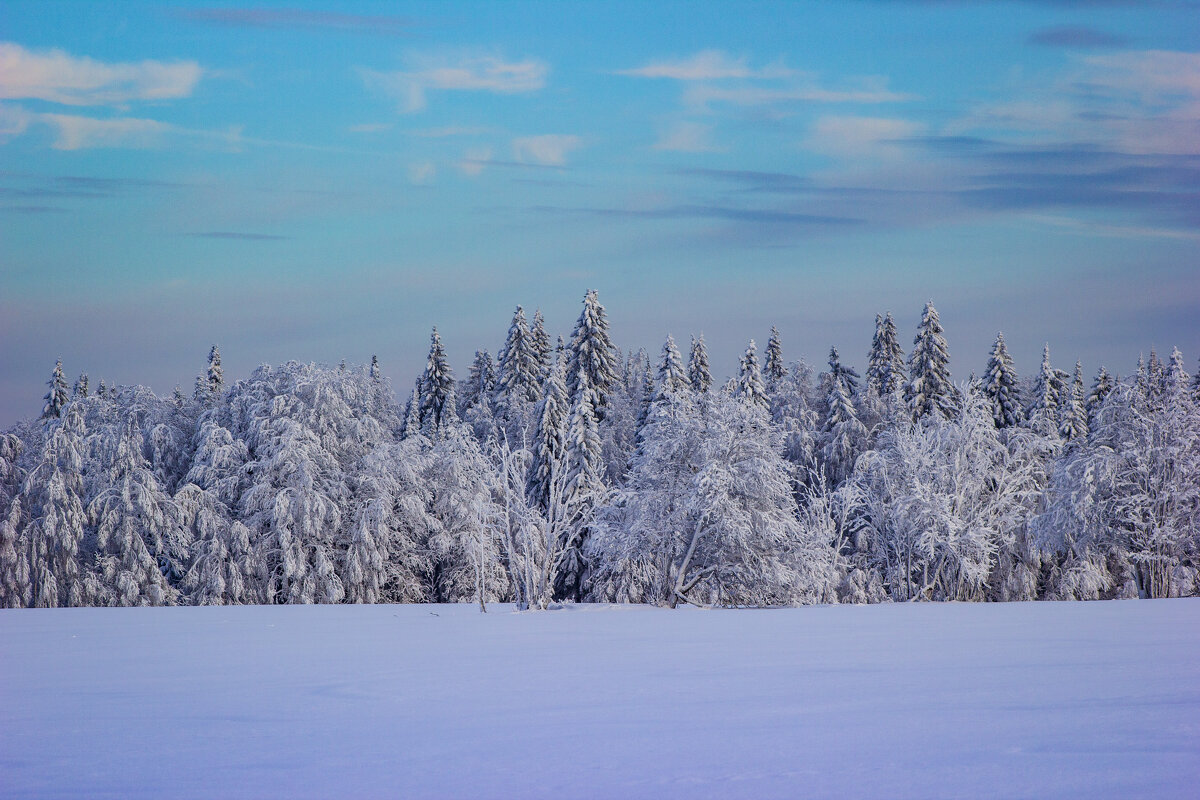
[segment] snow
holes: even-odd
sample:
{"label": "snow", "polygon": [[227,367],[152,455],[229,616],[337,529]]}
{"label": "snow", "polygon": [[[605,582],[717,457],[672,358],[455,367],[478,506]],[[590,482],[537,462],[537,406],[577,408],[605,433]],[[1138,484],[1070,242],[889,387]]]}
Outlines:
{"label": "snow", "polygon": [[1077,603],[897,604],[716,611],[592,605],[532,614],[493,605],[485,616],[474,606],[314,606],[0,610],[0,795],[7,797],[554,797],[979,797],[1195,797],[1200,783],[1200,599]]}

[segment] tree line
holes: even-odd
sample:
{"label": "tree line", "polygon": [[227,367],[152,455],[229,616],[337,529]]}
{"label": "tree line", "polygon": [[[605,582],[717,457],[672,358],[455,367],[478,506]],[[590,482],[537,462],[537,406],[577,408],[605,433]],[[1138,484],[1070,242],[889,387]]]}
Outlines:
{"label": "tree line", "polygon": [[617,348],[596,292],[589,290],[571,336],[552,342],[540,313],[517,308],[498,356],[478,350],[465,378],[456,380],[437,329],[432,332],[426,368],[399,403],[374,357],[368,366],[268,365],[227,386],[215,345],[192,393],[160,397],[142,386],[92,386],[83,374],[69,387],[60,362],[52,374],[41,418],[19,423],[0,436],[0,607],[191,604],[512,601],[522,608],[590,601],[737,606],[924,600],[992,601],[1197,595],[1200,564],[1200,375],[1190,379],[1177,348],[1164,362],[1153,352],[1125,379],[1101,368],[1088,387],[1078,362],[1073,373],[1053,367],[1048,345],[1037,372],[1022,380],[999,334],[981,376],[955,384],[944,330],[932,303],[926,304],[907,356],[891,314],[878,316],[862,376],[832,349],[825,370],[785,359],[780,334],[773,327],[762,357],[751,340],[732,379],[717,385],[702,336],[692,338],[686,356],[670,335],[657,358]]}

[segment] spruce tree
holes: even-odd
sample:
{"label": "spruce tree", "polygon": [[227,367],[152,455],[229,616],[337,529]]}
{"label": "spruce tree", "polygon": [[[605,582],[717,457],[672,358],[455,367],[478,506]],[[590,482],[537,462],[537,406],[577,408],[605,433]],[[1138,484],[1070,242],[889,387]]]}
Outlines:
{"label": "spruce tree", "polygon": [[527,492],[530,503],[545,511],[549,505],[553,481],[565,466],[567,427],[570,411],[566,394],[565,369],[561,355],[554,353],[550,374],[543,386],[543,394],[536,411],[536,424],[532,445],[532,459],[529,467]]}
{"label": "spruce tree", "polygon": [[988,401],[997,428],[1008,428],[1018,424],[1021,414],[1018,378],[1001,332],[997,336],[981,384],[981,391]]}
{"label": "spruce tree", "polygon": [[1032,391],[1032,399],[1025,415],[1032,421],[1038,421],[1044,426],[1051,426],[1055,425],[1059,412],[1060,404],[1060,396],[1057,387],[1058,380],[1054,369],[1051,364],[1049,347],[1048,342],[1044,347],[1042,363]]}
{"label": "spruce tree", "polygon": [[1164,384],[1164,392],[1168,394],[1187,391],[1189,377],[1186,372],[1183,357],[1177,346],[1173,348],[1165,369]]}
{"label": "spruce tree", "polygon": [[73,396],[84,398],[87,398],[89,393],[89,379],[87,373],[81,373],[73,387]]}
{"label": "spruce tree", "polygon": [[1200,407],[1200,362],[1198,360],[1197,369],[1192,381],[1191,386],[1192,400]]}
{"label": "spruce tree", "polygon": [[1059,428],[1059,434],[1065,441],[1085,441],[1088,434],[1088,417],[1083,393],[1082,364],[1077,362],[1075,370],[1074,380],[1071,385],[1069,397],[1064,405]]}
{"label": "spruce tree", "polygon": [[57,360],[51,379],[47,383],[49,389],[45,397],[45,402],[42,414],[42,420],[56,419],[60,418],[63,410],[69,400],[67,384],[63,372],[61,360]]}
{"label": "spruce tree", "polygon": [[770,406],[766,395],[758,360],[756,343],[752,338],[740,362],[738,377],[735,384],[735,396],[746,403],[766,410]]}
{"label": "spruce tree", "polygon": [[455,389],[453,375],[439,334],[435,325],[431,334],[431,343],[425,371],[420,382],[420,400],[419,415],[421,431],[429,436],[439,433],[449,424],[457,418],[455,403]]}
{"label": "spruce tree", "polygon": [[840,360],[840,356],[835,346],[831,348],[828,363],[830,369],[828,375],[831,378],[842,383],[848,396],[853,397],[858,391],[859,376],[856,370],[843,364]]}
{"label": "spruce tree", "polygon": [[543,316],[539,308],[534,313],[530,334],[535,363],[537,368],[537,377],[540,386],[547,378],[551,369],[552,348],[549,335],[546,330]]}
{"label": "spruce tree", "polygon": [[517,305],[505,343],[499,355],[497,393],[501,407],[510,407],[513,403],[536,402],[539,396],[540,370],[537,351],[522,307]]}
{"label": "spruce tree", "polygon": [[942,327],[933,303],[929,300],[925,307],[914,343],[914,348],[909,357],[909,379],[904,388],[904,399],[915,421],[935,412],[945,419],[951,417],[954,409],[956,394],[950,379],[948,350]]}
{"label": "spruce tree", "polygon": [[207,371],[207,388],[210,398],[214,401],[219,399],[223,390],[223,376],[219,348],[214,344],[210,350],[209,361]]}
{"label": "spruce tree", "polygon": [[681,355],[672,336],[668,335],[663,347],[661,361],[658,372],[658,394],[663,394],[684,392],[692,387],[683,364]]}
{"label": "spruce tree", "polygon": [[618,378],[618,358],[617,351],[610,338],[608,323],[604,307],[600,304],[596,290],[588,290],[583,301],[583,308],[571,336],[567,366],[567,390],[573,406],[579,405],[583,390],[589,387],[595,392],[592,400],[597,419],[603,421],[609,395]]}
{"label": "spruce tree", "polygon": [[381,382],[382,378],[381,371],[377,356],[373,354],[371,358],[369,373],[370,379],[375,383]]}
{"label": "spruce tree", "polygon": [[773,385],[784,377],[785,371],[780,335],[776,327],[772,325],[769,341],[765,352],[764,377],[769,385]]}
{"label": "spruce tree", "polygon": [[495,371],[492,359],[489,352],[485,350],[477,350],[462,392],[461,410],[464,411],[475,406],[485,399],[491,396],[495,389],[496,383]]}
{"label": "spruce tree", "polygon": [[1088,415],[1089,421],[1093,420],[1101,405],[1114,388],[1113,380],[1105,367],[1101,366],[1096,375],[1091,390],[1086,398],[1085,405]]}
{"label": "spruce tree", "polygon": [[866,373],[866,387],[882,397],[886,396],[900,389],[904,383],[904,356],[899,344],[897,330],[890,311],[884,316],[876,315],[876,328],[868,358],[868,367]]}
{"label": "spruce tree", "polygon": [[691,348],[688,368],[689,379],[694,390],[698,393],[702,394],[708,391],[713,381],[709,366],[703,334],[698,337],[692,337]]}
{"label": "spruce tree", "polygon": [[[572,511],[575,518],[583,518],[585,510],[594,506],[604,494],[602,448],[596,411],[596,393],[585,375],[576,377],[575,384],[582,387],[578,402],[574,404],[569,422],[565,456],[567,476],[564,502]],[[583,553],[588,531],[583,530],[565,550],[557,593],[560,598],[580,601],[584,594],[584,575],[586,568]]]}

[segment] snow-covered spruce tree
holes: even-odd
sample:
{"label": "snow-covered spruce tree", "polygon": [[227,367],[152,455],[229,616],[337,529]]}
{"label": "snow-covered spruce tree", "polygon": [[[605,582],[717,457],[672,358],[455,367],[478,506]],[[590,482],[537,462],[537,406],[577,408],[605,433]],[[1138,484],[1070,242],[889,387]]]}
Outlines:
{"label": "snow-covered spruce tree", "polygon": [[[565,375],[561,356],[555,353],[550,374],[543,387],[543,394],[535,413],[536,425],[532,442],[532,450],[527,482],[527,495],[531,504],[544,512],[548,509],[554,478],[563,472],[566,452],[567,428],[570,412],[567,399]],[[505,468],[511,468],[512,464],[504,463]],[[510,455],[506,453],[503,457],[506,461]]]}
{"label": "snow-covered spruce tree", "polygon": [[1049,346],[1047,342],[1044,348],[1040,370],[1033,385],[1031,401],[1026,410],[1026,416],[1031,426],[1042,432],[1056,430],[1062,398],[1058,389],[1059,381],[1055,371],[1050,362]]}
{"label": "snow-covered spruce tree", "polygon": [[898,340],[898,333],[892,316],[890,312],[884,316],[876,315],[876,328],[869,354],[866,375],[866,385],[868,390],[872,390],[881,397],[885,397],[901,389],[905,382],[904,356]]}
{"label": "snow-covered spruce tree", "polygon": [[1021,418],[1021,406],[1019,394],[1019,380],[1011,357],[1008,352],[1002,333],[998,333],[981,383],[981,391],[990,404],[995,425],[1001,429],[1013,427],[1019,423]]}
{"label": "snow-covered spruce tree", "polygon": [[782,438],[783,455],[786,461],[793,466],[795,475],[800,477],[801,481],[818,470],[818,453],[820,449],[818,439],[821,420],[809,401],[812,390],[812,369],[801,360],[792,364],[786,375],[776,386],[771,401],[770,416],[772,423]]}
{"label": "snow-covered spruce tree", "polygon": [[859,419],[850,396],[846,374],[837,370],[837,353],[834,349],[831,354],[831,371],[825,382],[828,388],[825,406],[827,410],[821,431],[822,462],[825,475],[834,488],[839,486],[850,474],[859,453],[865,448],[868,432]]}
{"label": "snow-covered spruce tree", "polygon": [[1088,416],[1083,394],[1082,366],[1081,362],[1077,362],[1075,369],[1075,376],[1070,388],[1070,393],[1061,411],[1059,427],[1059,433],[1064,441],[1078,443],[1086,440],[1088,433]]}
{"label": "snow-covered spruce tree", "polygon": [[698,337],[692,337],[691,347],[688,368],[689,379],[694,390],[699,393],[706,393],[711,386],[713,381],[709,366],[708,358],[703,333]]}
{"label": "snow-covered spruce tree", "polygon": [[517,305],[505,343],[498,356],[497,401],[500,407],[506,409],[525,403],[533,403],[537,401],[541,382],[539,354],[522,307]]}
{"label": "snow-covered spruce tree", "polygon": [[642,360],[641,377],[639,384],[637,407],[637,427],[639,431],[645,423],[656,392],[656,384],[650,368],[649,358]]}
{"label": "snow-covered spruce tree", "polygon": [[573,406],[578,406],[585,388],[592,388],[594,396],[592,402],[597,420],[603,421],[609,396],[618,380],[619,355],[610,338],[607,318],[604,307],[600,304],[595,290],[588,290],[583,301],[583,309],[572,333],[568,349],[567,374],[567,386],[568,396]]}
{"label": "snow-covered spruce tree", "polygon": [[1200,363],[1198,363],[1196,372],[1191,383],[1190,388],[1193,400],[1198,405],[1200,405]]}
{"label": "snow-covered spruce tree", "polygon": [[42,420],[57,419],[61,417],[63,409],[69,401],[68,388],[62,369],[62,361],[58,360],[48,384],[49,389],[45,397],[45,402],[42,413]]}
{"label": "snow-covered spruce tree", "polygon": [[377,355],[372,354],[369,369],[369,376],[372,381],[376,383],[382,382],[382,374]]}
{"label": "snow-covered spruce tree", "polygon": [[431,343],[426,368],[420,380],[420,393],[419,416],[422,434],[434,439],[448,426],[458,421],[455,400],[455,381],[440,336],[435,325],[431,334]]}
{"label": "snow-covered spruce tree", "polygon": [[661,359],[658,371],[658,383],[655,392],[657,396],[667,393],[680,393],[689,391],[692,387],[684,366],[680,352],[672,336],[668,335],[663,347]]}
{"label": "snow-covered spruce tree", "polygon": [[[575,515],[580,521],[587,517],[585,509],[592,509],[602,502],[607,492],[603,476],[603,455],[596,410],[595,391],[586,382],[587,378],[579,378],[576,384],[584,387],[578,401],[573,407],[568,424],[565,457],[566,482],[563,501],[568,507],[579,510]],[[578,522],[570,533],[575,545],[564,552],[556,594],[559,598],[580,601],[584,597],[587,562],[584,556],[584,548],[589,532]]]}
{"label": "snow-covered spruce tree", "polygon": [[1047,582],[1047,597],[1082,599],[1116,596],[1169,597],[1196,593],[1200,582],[1196,532],[1200,521],[1200,413],[1185,391],[1176,387],[1162,396],[1160,409],[1151,409],[1141,398],[1141,389],[1137,385],[1119,384],[1099,408],[1089,447],[1070,450],[1058,465],[1047,498],[1047,511],[1038,519],[1039,545],[1054,558],[1055,570]]}
{"label": "snow-covered spruce tree", "polygon": [[461,383],[458,390],[459,401],[458,405],[460,412],[464,413],[478,404],[487,400],[493,393],[496,387],[496,377],[495,368],[490,353],[486,350],[477,350],[466,380]]}
{"label": "snow-covered spruce tree", "polygon": [[1173,347],[1166,368],[1164,378],[1164,393],[1169,394],[1180,392],[1186,395],[1189,387],[1189,377],[1186,371],[1182,354],[1177,347]]}
{"label": "snow-covered spruce tree", "polygon": [[551,357],[553,350],[549,335],[545,328],[545,323],[541,310],[536,308],[530,328],[530,337],[534,353],[536,366],[538,370],[537,377],[537,385],[540,386],[548,376],[551,368]]}
{"label": "snow-covered spruce tree", "polygon": [[85,491],[82,479],[85,428],[82,411],[77,404],[70,404],[61,419],[50,421],[36,464],[29,472],[19,497],[28,521],[21,537],[28,548],[29,578],[29,606],[34,607],[79,606],[85,603],[85,595],[79,562],[85,534],[86,516],[84,509]]}
{"label": "snow-covered spruce tree", "polygon": [[29,557],[27,544],[21,535],[22,523],[22,510],[19,497],[0,505],[0,608],[20,608],[30,604],[30,591]]}
{"label": "snow-covered spruce tree", "polygon": [[909,355],[909,379],[904,388],[904,399],[915,421],[935,413],[944,418],[952,416],[957,402],[957,391],[950,379],[948,351],[943,329],[931,300],[925,306],[912,351]]}
{"label": "snow-covered spruce tree", "polygon": [[784,377],[785,371],[780,334],[776,327],[772,326],[765,354],[764,378],[768,387],[772,387]]}
{"label": "snow-covered spruce tree", "polygon": [[1098,410],[1115,386],[1112,378],[1105,367],[1101,366],[1096,375],[1089,393],[1085,401],[1085,405],[1090,426]]}
{"label": "snow-covered spruce tree", "polygon": [[756,343],[752,338],[740,362],[738,376],[734,384],[734,393],[736,397],[745,402],[765,410],[769,407],[769,401],[766,394],[758,361]]}
{"label": "snow-covered spruce tree", "polygon": [[89,393],[89,379],[87,373],[81,373],[74,384],[72,391],[72,396],[75,397],[87,398]]}
{"label": "snow-covered spruce tree", "polygon": [[207,388],[211,401],[215,401],[220,398],[223,391],[224,383],[219,348],[214,344],[210,351],[206,376]]}
{"label": "snow-covered spruce tree", "polygon": [[401,433],[404,438],[416,437],[421,435],[421,421],[420,414],[421,402],[420,393],[421,381],[418,377],[407,401],[404,410],[404,414],[401,426]]}
{"label": "snow-covered spruce tree", "polygon": [[860,546],[869,554],[869,562],[879,570],[893,600],[984,600],[1003,552],[1010,550],[1039,498],[1041,469],[1037,460],[1019,457],[1002,442],[986,399],[974,392],[965,394],[961,413],[951,418],[931,414],[919,425],[896,425],[882,432],[875,449],[858,458],[854,479],[860,491]]}

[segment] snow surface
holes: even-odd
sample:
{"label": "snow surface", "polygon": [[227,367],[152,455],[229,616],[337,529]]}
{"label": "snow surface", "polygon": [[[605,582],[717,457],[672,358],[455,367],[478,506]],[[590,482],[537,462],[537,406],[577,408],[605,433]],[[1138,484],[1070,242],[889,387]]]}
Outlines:
{"label": "snow surface", "polygon": [[294,606],[0,611],[0,795],[7,797],[550,797],[557,798],[630,797],[1196,797],[1200,789],[1200,599],[1077,603],[904,604],[731,611],[584,606],[539,614],[461,606]]}

